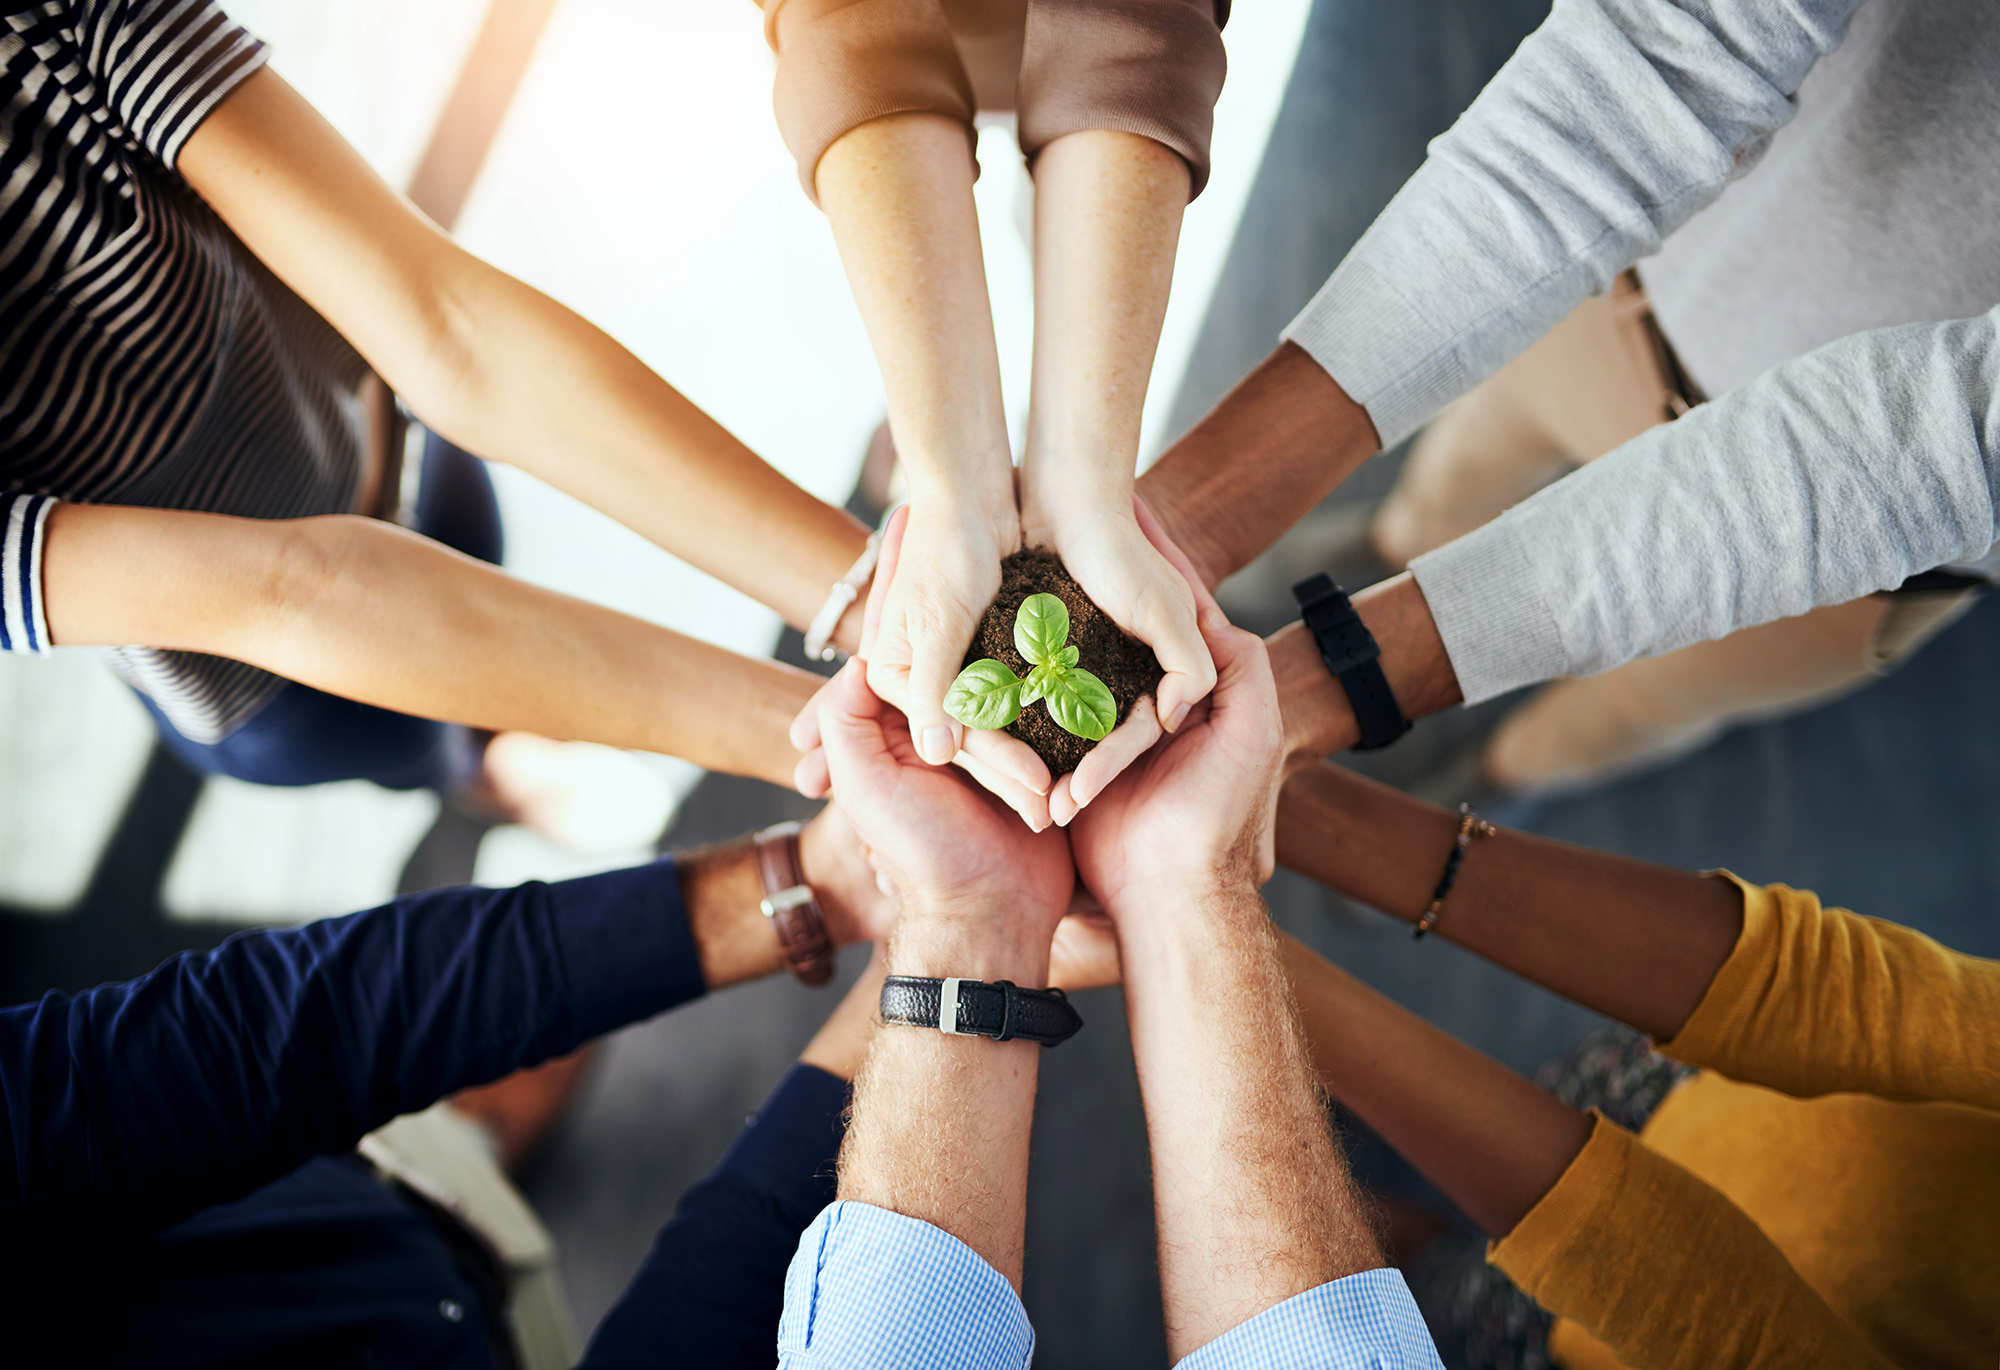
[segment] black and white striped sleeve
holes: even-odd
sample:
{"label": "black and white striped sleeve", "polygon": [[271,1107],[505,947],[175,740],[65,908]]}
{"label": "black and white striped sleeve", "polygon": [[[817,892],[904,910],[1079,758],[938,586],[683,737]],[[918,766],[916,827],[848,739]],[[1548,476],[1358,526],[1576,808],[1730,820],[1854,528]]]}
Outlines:
{"label": "black and white striped sleeve", "polygon": [[0,581],[0,651],[44,654],[50,650],[42,584],[43,546],[48,513],[57,501],[47,496],[10,493],[0,494]]}
{"label": "black and white striped sleeve", "polygon": [[214,0],[73,0],[72,11],[80,20],[83,62],[127,131],[171,169],[183,146],[203,120],[241,81],[265,64],[267,45],[231,20]]}

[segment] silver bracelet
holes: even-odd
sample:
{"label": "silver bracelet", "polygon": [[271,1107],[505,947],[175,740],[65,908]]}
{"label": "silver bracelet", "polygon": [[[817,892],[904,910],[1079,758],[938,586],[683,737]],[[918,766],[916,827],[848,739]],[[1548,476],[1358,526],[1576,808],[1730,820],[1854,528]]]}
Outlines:
{"label": "silver bracelet", "polygon": [[837,653],[830,640],[840,620],[872,576],[878,560],[881,536],[878,531],[869,536],[864,551],[843,577],[832,586],[827,600],[806,631],[803,651],[810,660],[833,661]]}

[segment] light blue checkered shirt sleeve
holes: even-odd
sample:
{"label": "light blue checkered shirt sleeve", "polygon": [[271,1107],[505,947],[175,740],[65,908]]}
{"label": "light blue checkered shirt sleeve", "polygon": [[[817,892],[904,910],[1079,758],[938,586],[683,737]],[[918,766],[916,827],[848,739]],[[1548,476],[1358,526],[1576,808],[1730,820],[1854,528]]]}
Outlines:
{"label": "light blue checkered shirt sleeve", "polygon": [[1180,1361],[1175,1370],[1443,1370],[1434,1345],[1400,1272],[1379,1268],[1335,1280],[1299,1294],[1238,1325]]}
{"label": "light blue checkered shirt sleeve", "polygon": [[827,1207],[803,1234],[787,1275],[778,1339],[779,1365],[787,1370],[864,1367],[874,1370],[1025,1370],[1032,1358],[1035,1338],[1024,1307],[1007,1279],[965,1244],[934,1225],[867,1204],[839,1202]]}

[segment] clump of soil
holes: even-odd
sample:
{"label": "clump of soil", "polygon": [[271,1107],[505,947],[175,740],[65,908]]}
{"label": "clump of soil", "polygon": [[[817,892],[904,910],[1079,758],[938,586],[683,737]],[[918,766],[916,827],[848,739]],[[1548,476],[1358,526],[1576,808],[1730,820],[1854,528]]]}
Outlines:
{"label": "clump of soil", "polygon": [[[1085,595],[1053,550],[1036,548],[1019,551],[1001,561],[1001,589],[982,619],[963,665],[991,657],[1024,678],[1033,667],[1015,648],[1014,626],[1021,603],[1034,593],[1050,593],[1062,601],[1070,614],[1069,644],[1079,648],[1078,666],[1103,680],[1118,704],[1117,721],[1122,724],[1139,698],[1154,697],[1163,673],[1150,646],[1124,632]],[[1095,744],[1058,726],[1039,700],[1028,706],[1005,731],[1027,743],[1046,763],[1052,779],[1072,771]]]}

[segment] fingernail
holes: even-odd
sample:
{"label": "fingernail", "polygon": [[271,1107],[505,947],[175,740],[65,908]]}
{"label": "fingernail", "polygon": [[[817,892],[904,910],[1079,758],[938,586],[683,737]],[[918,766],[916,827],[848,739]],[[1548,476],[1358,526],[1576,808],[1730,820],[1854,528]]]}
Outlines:
{"label": "fingernail", "polygon": [[925,760],[931,765],[943,765],[950,762],[955,751],[950,728],[942,726],[933,726],[924,728],[921,739],[921,751]]}
{"label": "fingernail", "polygon": [[1165,726],[1167,731],[1171,733],[1176,732],[1187,716],[1190,711],[1191,705],[1184,701],[1176,706]]}

